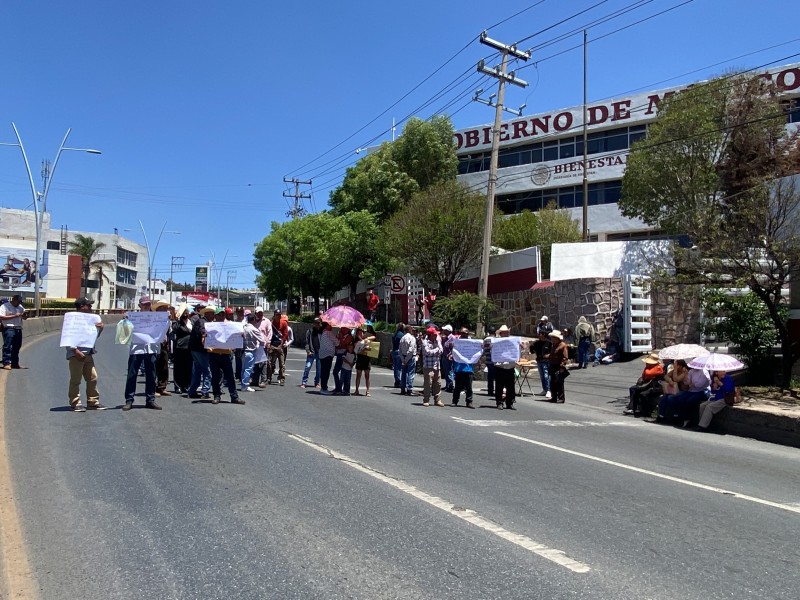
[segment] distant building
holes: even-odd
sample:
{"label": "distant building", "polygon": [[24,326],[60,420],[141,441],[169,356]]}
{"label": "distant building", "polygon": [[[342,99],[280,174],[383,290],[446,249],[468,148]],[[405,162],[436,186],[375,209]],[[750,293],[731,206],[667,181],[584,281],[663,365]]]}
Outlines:
{"label": "distant building", "polygon": [[94,259],[109,261],[111,268],[91,272],[86,283],[88,297],[95,301],[95,308],[133,308],[147,285],[148,254],[146,247],[116,233],[85,232],[51,228],[51,217],[48,212],[43,214],[40,246],[41,260],[39,265],[35,255],[36,241],[35,212],[26,210],[0,208],[0,259],[3,263],[0,275],[0,295],[20,294],[25,298],[34,298],[35,277],[40,277],[40,292],[44,307],[48,298],[76,298],[82,294],[82,266],[80,257],[69,254],[68,242],[74,241],[75,235],[82,234],[107,245]]}
{"label": "distant building", "polygon": [[[553,202],[559,208],[568,209],[573,219],[582,222],[583,200],[583,105],[510,120],[502,123],[495,199],[497,208],[507,214],[519,213],[526,209],[535,212]],[[588,104],[587,111],[588,228],[592,239],[600,241],[618,241],[661,237],[659,233],[640,221],[623,217],[618,208],[622,182],[631,144],[646,136],[648,126],[658,119],[658,108],[663,99],[688,86],[682,86]],[[459,181],[478,191],[486,191],[491,151],[492,124],[458,130],[455,135],[459,165]],[[796,104],[800,91],[800,62],[766,71],[764,76],[772,80],[786,100],[788,123],[800,124],[800,107]]]}

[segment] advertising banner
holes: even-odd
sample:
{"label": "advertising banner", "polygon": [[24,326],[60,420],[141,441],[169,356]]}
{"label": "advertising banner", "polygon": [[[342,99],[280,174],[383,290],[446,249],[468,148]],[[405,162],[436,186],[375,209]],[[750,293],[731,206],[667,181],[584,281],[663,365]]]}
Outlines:
{"label": "advertising banner", "polygon": [[0,246],[0,294],[6,295],[24,292],[35,292],[35,280],[40,277],[40,290],[45,291],[45,279],[46,271],[38,267],[34,249]]}

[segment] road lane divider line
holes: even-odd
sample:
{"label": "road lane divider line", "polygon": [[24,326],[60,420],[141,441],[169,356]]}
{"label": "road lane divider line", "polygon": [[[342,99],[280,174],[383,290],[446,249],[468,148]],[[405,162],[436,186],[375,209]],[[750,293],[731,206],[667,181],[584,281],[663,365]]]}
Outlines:
{"label": "road lane divider line", "polygon": [[776,502],[701,483],[630,465],[546,443],[502,431],[494,431],[495,434],[560,452],[623,469],[676,483],[762,505],[800,514],[800,506]]}
{"label": "road lane divider line", "polygon": [[398,490],[426,503],[451,515],[459,518],[558,565],[576,573],[586,573],[591,570],[589,566],[567,556],[564,552],[537,542],[525,535],[512,532],[483,517],[473,510],[454,505],[446,500],[422,491],[415,487],[360,463],[353,459],[302,436],[294,434],[288,434],[290,438],[300,442],[321,453],[328,455],[357,470],[393,487]]}

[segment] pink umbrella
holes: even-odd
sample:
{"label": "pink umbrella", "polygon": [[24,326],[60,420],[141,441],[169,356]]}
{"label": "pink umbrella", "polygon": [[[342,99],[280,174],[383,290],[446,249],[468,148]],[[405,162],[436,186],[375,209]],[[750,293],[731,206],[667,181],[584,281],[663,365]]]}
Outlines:
{"label": "pink umbrella", "polygon": [[741,369],[746,366],[733,356],[723,354],[712,353],[697,357],[687,364],[690,368],[703,369],[711,371],[733,371]]}
{"label": "pink umbrella", "polygon": [[366,322],[365,317],[358,311],[351,307],[343,305],[334,306],[325,311],[320,318],[324,322],[328,323],[334,327],[358,328]]}

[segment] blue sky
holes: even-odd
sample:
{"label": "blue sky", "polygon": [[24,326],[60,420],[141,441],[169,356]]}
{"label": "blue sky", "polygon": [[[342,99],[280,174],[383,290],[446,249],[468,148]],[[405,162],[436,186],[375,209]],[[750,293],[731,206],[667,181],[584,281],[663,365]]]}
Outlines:
{"label": "blue sky", "polygon": [[[441,111],[452,115],[456,129],[491,122],[493,110],[469,100],[477,87],[488,87],[475,72],[475,63],[492,52],[476,40],[485,27],[492,38],[510,43],[535,35],[520,47],[540,47],[518,75],[530,83],[528,89],[509,88],[507,106],[526,104],[525,115],[577,105],[582,101],[582,54],[580,33],[554,43],[561,34],[589,27],[589,101],[704,79],[731,69],[800,62],[796,11],[787,0],[521,0],[494,3],[476,0],[379,2],[369,1],[244,2],[170,1],[43,0],[0,3],[1,39],[0,142],[14,142],[12,120],[20,131],[38,185],[41,159],[52,159],[67,128],[72,128],[68,146],[99,148],[102,156],[63,152],[47,201],[53,226],[86,231],[134,230],[125,234],[141,242],[138,219],[142,220],[152,247],[162,227],[181,234],[163,234],[154,264],[160,275],[167,276],[172,255],[186,257],[185,268],[174,279],[191,281],[195,265],[205,263],[211,253],[231,274],[231,285],[248,288],[253,283],[252,250],[274,221],[286,220],[285,175],[313,180],[305,209],[322,210],[345,168],[358,159],[357,148],[390,139],[392,118],[428,117]],[[0,147],[0,205],[13,208],[30,208],[31,197],[24,166],[16,148]],[[592,24],[616,12],[624,13],[603,23]]]}

